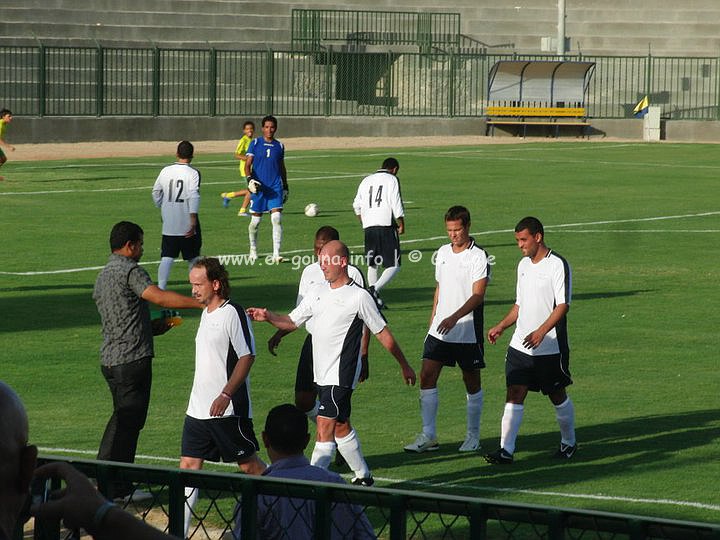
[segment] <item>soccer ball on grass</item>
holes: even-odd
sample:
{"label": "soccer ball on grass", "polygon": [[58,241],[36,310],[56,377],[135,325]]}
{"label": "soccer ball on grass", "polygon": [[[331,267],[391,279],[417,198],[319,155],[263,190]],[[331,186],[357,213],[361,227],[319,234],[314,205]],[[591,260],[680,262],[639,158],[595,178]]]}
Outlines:
{"label": "soccer ball on grass", "polygon": [[318,205],[315,203],[311,203],[305,206],[304,212],[307,217],[315,217],[318,215],[319,211]]}

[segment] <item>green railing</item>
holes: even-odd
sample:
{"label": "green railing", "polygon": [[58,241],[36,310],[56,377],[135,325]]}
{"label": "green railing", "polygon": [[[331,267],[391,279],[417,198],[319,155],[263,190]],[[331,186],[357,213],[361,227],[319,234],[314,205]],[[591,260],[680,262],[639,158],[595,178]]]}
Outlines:
{"label": "green railing", "polygon": [[[322,484],[290,480],[123,464],[45,456],[40,461],[67,461],[95,480],[100,491],[105,492],[106,486],[116,480],[132,482],[153,496],[144,502],[125,502],[125,508],[153,525],[179,537],[183,537],[184,486],[200,488],[200,498],[195,506],[188,538],[225,538],[233,530],[239,513],[242,531],[255,531],[257,496],[293,497],[299,509],[305,500],[315,502],[315,538],[319,540],[330,538],[331,530],[349,531],[349,523],[333,523],[332,503],[349,503],[361,507],[369,519],[377,536],[394,540],[410,538],[470,538],[477,540],[504,538],[536,538],[554,540],[569,538],[662,539],[720,539],[720,525],[675,521],[629,515],[555,508],[485,499],[377,488],[362,488],[348,485]],[[44,540],[58,539],[61,533],[57,524],[31,523],[36,530],[56,532],[45,536]]]}
{"label": "green railing", "polygon": [[[556,59],[548,55],[527,56],[473,53],[402,53],[395,52],[351,53],[328,50],[309,52],[277,51],[242,51],[211,49],[114,48],[94,47],[77,48],[0,46],[0,103],[18,115],[47,116],[260,116],[270,113],[285,116],[398,116],[477,117],[484,116],[489,72],[495,61],[513,59]],[[660,105],[664,119],[716,120],[720,118],[720,58],[666,57],[565,56],[566,60],[594,61],[596,65],[586,102],[590,118],[629,118],[638,99],[647,94],[652,105]]]}
{"label": "green railing", "polygon": [[434,48],[458,47],[460,40],[460,13],[413,12],[309,9],[293,9],[291,15],[291,46],[294,51],[310,52],[319,51],[328,45],[345,45],[351,48],[368,45],[382,45],[390,47],[394,45],[415,46],[422,52],[428,52]]}

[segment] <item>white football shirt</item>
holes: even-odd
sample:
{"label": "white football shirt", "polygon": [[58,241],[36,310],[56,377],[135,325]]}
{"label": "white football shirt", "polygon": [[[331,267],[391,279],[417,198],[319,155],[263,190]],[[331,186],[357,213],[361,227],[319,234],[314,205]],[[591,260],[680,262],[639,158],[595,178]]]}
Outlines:
{"label": "white football shirt", "polygon": [[[319,285],[330,286],[326,280],[318,261],[306,266],[301,275],[296,303],[296,306],[300,305],[304,297],[308,295],[313,288]],[[356,283],[364,288],[364,277],[361,271],[356,266],[348,265],[348,273],[350,278]],[[305,324],[306,331],[312,335],[313,320],[309,319]]]}
{"label": "white football shirt", "polygon": [[359,186],[353,204],[354,213],[361,217],[363,228],[378,226],[390,226],[394,224],[394,220],[404,216],[404,211],[399,182],[396,176],[382,169],[364,178]]}
{"label": "white football shirt", "polygon": [[461,318],[453,328],[445,335],[440,334],[437,330],[439,323],[459,309],[468,299],[472,294],[473,284],[482,279],[490,279],[490,268],[486,252],[471,239],[469,247],[458,253],[454,253],[451,244],[444,245],[439,249],[435,258],[435,278],[439,288],[436,310],[428,334],[442,341],[457,343],[483,343],[483,303]]}
{"label": "white football shirt", "polygon": [[201,179],[199,171],[188,164],[182,163],[176,163],[162,169],[155,182],[152,192],[153,199],[156,206],[161,209],[161,213],[163,225],[162,234],[168,236],[184,236],[190,228],[190,213],[198,214],[200,202],[200,185]]}
{"label": "white football shirt", "polygon": [[523,344],[523,339],[546,321],[555,307],[561,304],[571,304],[571,268],[565,259],[551,250],[542,260],[535,264],[526,256],[518,263],[517,274],[516,303],[519,307],[515,330],[509,346],[530,356],[558,354],[561,350],[569,350],[565,316],[553,329],[548,332],[539,346],[535,349],[526,348]]}
{"label": "white football shirt", "polygon": [[295,325],[299,326],[310,319],[314,319],[312,337],[314,382],[321,386],[335,385],[355,389],[359,375],[361,365],[360,358],[361,340],[364,324],[375,335],[384,329],[386,323],[370,293],[353,281],[345,285],[334,289],[329,286],[316,286],[289,315]]}
{"label": "white football shirt", "polygon": [[[200,324],[196,336],[195,374],[187,411],[187,415],[197,419],[211,419],[209,412],[213,401],[220,395],[235,367],[239,358],[248,355],[255,355],[254,337],[250,320],[242,307],[228,300],[210,313],[206,307],[202,312]],[[252,408],[250,398],[250,380],[249,375],[241,386],[233,395],[230,403],[223,416],[239,416],[245,418],[252,418]]]}

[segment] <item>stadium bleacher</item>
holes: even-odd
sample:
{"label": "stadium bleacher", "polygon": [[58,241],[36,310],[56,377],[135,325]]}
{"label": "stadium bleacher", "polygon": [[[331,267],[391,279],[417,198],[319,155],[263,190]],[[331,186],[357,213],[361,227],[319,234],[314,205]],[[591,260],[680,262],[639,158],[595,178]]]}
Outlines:
{"label": "stadium bleacher", "polygon": [[[426,0],[374,0],[339,3],[334,0],[317,0],[309,4],[282,0],[252,1],[228,0],[73,0],[4,0],[0,22],[0,41],[4,44],[31,44],[39,40],[49,45],[99,43],[108,46],[157,43],[165,47],[207,46],[211,42],[215,47],[253,49],[268,47],[279,49],[289,46],[291,9],[298,8],[428,11],[452,11],[461,13],[462,34],[489,44],[513,43],[517,53],[540,53],[542,37],[556,37],[557,2],[553,0],[519,0],[501,5],[490,0],[457,0],[448,8]],[[600,7],[592,0],[567,1],[566,35],[570,38],[570,53],[636,55],[650,52],[654,55],[713,55],[720,49],[720,3],[715,0],[608,0]]]}

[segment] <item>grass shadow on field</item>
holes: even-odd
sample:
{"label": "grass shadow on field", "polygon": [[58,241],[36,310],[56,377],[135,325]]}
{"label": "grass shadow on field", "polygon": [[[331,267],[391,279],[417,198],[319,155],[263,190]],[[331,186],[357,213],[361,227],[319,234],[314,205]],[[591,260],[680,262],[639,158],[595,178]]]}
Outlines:
{"label": "grass shadow on field", "polygon": [[[604,423],[580,426],[576,430],[579,446],[578,452],[571,462],[553,459],[552,455],[558,444],[558,431],[524,435],[520,430],[514,464],[507,466],[490,465],[486,463],[480,454],[471,456],[459,454],[456,449],[462,441],[441,444],[440,451],[421,454],[396,453],[368,457],[369,465],[386,469],[410,466],[426,472],[430,466],[444,469],[451,468],[454,472],[445,472],[393,484],[396,488],[418,489],[443,490],[442,484],[450,484],[452,492],[457,494],[457,488],[468,487],[467,495],[499,493],[502,488],[521,489],[549,489],[556,486],[615,476],[621,471],[629,472],[637,468],[641,474],[649,474],[656,470],[664,470],[677,464],[677,455],[692,455],[693,447],[720,443],[719,417],[716,408],[682,413],[636,417]],[[498,438],[482,439],[483,452],[493,451],[499,445]]]}

